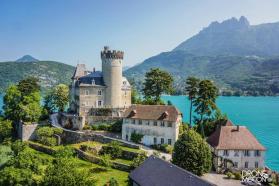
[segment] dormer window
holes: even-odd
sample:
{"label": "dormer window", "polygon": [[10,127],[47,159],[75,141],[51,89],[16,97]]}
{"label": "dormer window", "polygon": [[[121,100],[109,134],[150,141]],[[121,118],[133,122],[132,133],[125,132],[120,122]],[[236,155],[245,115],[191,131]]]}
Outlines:
{"label": "dormer window", "polygon": [[95,80],[93,78],[91,83],[93,84],[91,85],[95,85]]}

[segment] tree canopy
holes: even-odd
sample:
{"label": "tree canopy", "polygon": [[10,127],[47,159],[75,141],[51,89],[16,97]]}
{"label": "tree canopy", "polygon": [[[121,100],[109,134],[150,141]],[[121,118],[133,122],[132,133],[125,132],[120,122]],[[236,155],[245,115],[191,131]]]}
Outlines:
{"label": "tree canopy", "polygon": [[4,106],[3,106],[5,118],[6,118],[15,122],[17,122],[21,120],[25,122],[33,122],[38,121],[41,115],[42,110],[40,104],[40,89],[38,84],[38,80],[35,78],[28,78],[23,80],[22,80],[16,85],[12,85],[6,90],[4,98]]}
{"label": "tree canopy", "polygon": [[168,94],[172,93],[173,89],[173,77],[168,72],[160,70],[159,68],[151,69],[151,70],[145,74],[145,79],[143,91],[146,100],[150,99],[154,102],[156,103],[160,103],[160,96],[164,93]]}
{"label": "tree canopy", "polygon": [[186,80],[186,85],[185,90],[188,95],[188,99],[190,100],[190,106],[189,119],[189,123],[191,127],[192,121],[192,112],[193,104],[193,100],[195,100],[198,94],[199,86],[199,82],[201,81],[197,78],[193,77],[188,77]]}
{"label": "tree canopy", "polygon": [[58,85],[49,91],[45,97],[44,108],[50,113],[55,111],[56,110],[63,112],[68,104],[69,102],[69,88],[67,85],[63,84],[60,84]]}
{"label": "tree canopy", "polygon": [[205,136],[204,133],[203,124],[204,120],[207,120],[211,115],[217,108],[216,103],[216,99],[218,96],[218,90],[214,83],[209,80],[203,80],[199,82],[198,87],[198,91],[197,96],[193,101],[193,103],[195,107],[195,111],[199,116],[200,114],[200,118],[198,123],[201,124],[201,128],[202,130],[201,132],[203,137]]}
{"label": "tree canopy", "polygon": [[199,176],[210,171],[212,163],[211,154],[210,148],[203,138],[196,132],[192,129],[188,129],[181,135],[180,135],[174,146],[173,154],[172,158],[172,162],[180,167],[189,171]]}

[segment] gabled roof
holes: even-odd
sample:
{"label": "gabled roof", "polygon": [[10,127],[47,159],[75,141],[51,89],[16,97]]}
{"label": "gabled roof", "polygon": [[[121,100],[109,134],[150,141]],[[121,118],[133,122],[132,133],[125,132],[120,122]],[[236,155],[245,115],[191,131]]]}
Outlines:
{"label": "gabled roof", "polygon": [[181,114],[181,113],[176,107],[167,105],[132,105],[125,111],[124,116],[126,118],[136,119],[149,120],[156,120],[169,121],[173,122],[177,121],[178,116],[182,115]]}
{"label": "gabled roof", "polygon": [[215,184],[210,183],[191,173],[175,165],[154,156],[151,156],[143,162],[139,167],[132,171],[129,175],[130,178],[139,185],[142,186],[211,186]]}
{"label": "gabled roof", "polygon": [[207,140],[207,141],[210,145],[216,149],[231,150],[266,150],[264,146],[259,143],[259,142],[251,132],[244,126],[220,126]]}

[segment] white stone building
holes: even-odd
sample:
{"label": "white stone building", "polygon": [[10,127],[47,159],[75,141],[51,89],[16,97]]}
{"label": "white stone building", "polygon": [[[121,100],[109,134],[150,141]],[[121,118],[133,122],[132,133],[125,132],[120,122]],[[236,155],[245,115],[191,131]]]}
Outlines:
{"label": "white stone building", "polygon": [[141,142],[146,145],[161,144],[166,144],[173,145],[178,138],[179,131],[179,127],[182,122],[182,113],[173,106],[159,105],[133,105],[127,109],[124,114],[122,129],[122,139],[130,142],[132,133],[142,134],[143,137]]}
{"label": "white stone building", "polygon": [[87,115],[92,108],[109,108],[123,110],[131,105],[131,88],[129,83],[127,79],[122,76],[122,68],[124,52],[115,50],[111,51],[108,47],[104,47],[104,51],[101,51],[102,67],[102,72],[93,70],[94,71],[87,71],[84,64],[78,64],[75,70],[74,74],[72,78],[72,83],[70,87],[70,91],[71,97],[70,106],[71,110],[78,114],[82,116]]}
{"label": "white stone building", "polygon": [[245,169],[249,169],[264,168],[265,166],[264,158],[265,154],[265,147],[259,143],[259,142],[251,132],[244,126],[235,126],[230,122],[228,123],[232,125],[221,126],[206,140],[210,145],[215,156],[214,159],[214,165],[217,171],[218,172],[225,168],[240,170]]}

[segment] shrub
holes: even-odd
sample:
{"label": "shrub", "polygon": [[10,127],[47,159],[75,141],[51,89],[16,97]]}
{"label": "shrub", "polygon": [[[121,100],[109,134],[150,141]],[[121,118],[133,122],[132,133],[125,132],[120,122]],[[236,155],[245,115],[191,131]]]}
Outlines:
{"label": "shrub", "polygon": [[236,180],[241,180],[242,178],[241,173],[240,172],[236,172],[235,171],[234,176]]}
{"label": "shrub", "polygon": [[154,145],[151,145],[151,147],[157,150],[167,153],[172,153],[173,149],[174,148],[170,145],[166,144],[158,144]]}
{"label": "shrub", "polygon": [[172,155],[173,160],[172,162],[178,166],[191,172],[199,176],[204,174],[205,173],[210,171],[212,163],[212,158],[211,151],[208,145],[202,137],[196,132],[192,129],[189,129],[184,132],[175,143],[173,153],[173,157]]}
{"label": "shrub", "polygon": [[122,150],[119,143],[115,141],[113,141],[106,146],[102,146],[102,148],[100,152],[100,154],[104,155],[105,154],[109,154],[113,159],[121,157],[122,153]]}
{"label": "shrub", "polygon": [[98,126],[98,130],[100,130],[109,131],[111,127],[111,125],[106,124],[102,124]]}
{"label": "shrub", "polygon": [[114,178],[110,178],[109,183],[108,181],[107,186],[119,186],[119,185],[116,179]]}
{"label": "shrub", "polygon": [[95,130],[94,131],[98,130],[98,126],[94,125],[92,125],[91,128],[91,130]]}
{"label": "shrub", "polygon": [[233,175],[231,172],[227,172],[226,175],[228,179],[231,179]]}
{"label": "shrub", "polygon": [[140,143],[144,135],[134,132],[131,134],[131,141],[135,143]]}
{"label": "shrub", "polygon": [[134,168],[138,167],[138,166],[144,162],[147,157],[146,153],[141,153],[135,158],[134,158],[131,164],[131,167]]}
{"label": "shrub", "polygon": [[54,155],[56,158],[70,158],[74,156],[74,150],[73,148],[69,146],[64,146],[66,147],[63,147],[56,151]]}
{"label": "shrub", "polygon": [[54,135],[58,135],[62,134],[63,130],[58,128],[46,127],[41,127],[36,130],[37,140],[41,143],[48,146],[53,146],[57,145],[57,138],[54,137]]}
{"label": "shrub", "polygon": [[119,120],[117,121],[111,125],[111,130],[109,131],[117,133],[121,133],[122,129],[122,120]]}
{"label": "shrub", "polygon": [[2,118],[0,118],[0,143],[4,141],[10,141],[10,140],[12,136],[12,129],[13,131],[12,121],[6,120],[2,120]]}
{"label": "shrub", "polygon": [[84,125],[83,130],[88,130],[92,128],[88,125]]}
{"label": "shrub", "polygon": [[99,163],[100,165],[105,167],[108,168],[112,166],[111,162],[111,158],[110,155],[106,154],[100,157],[100,162]]}

